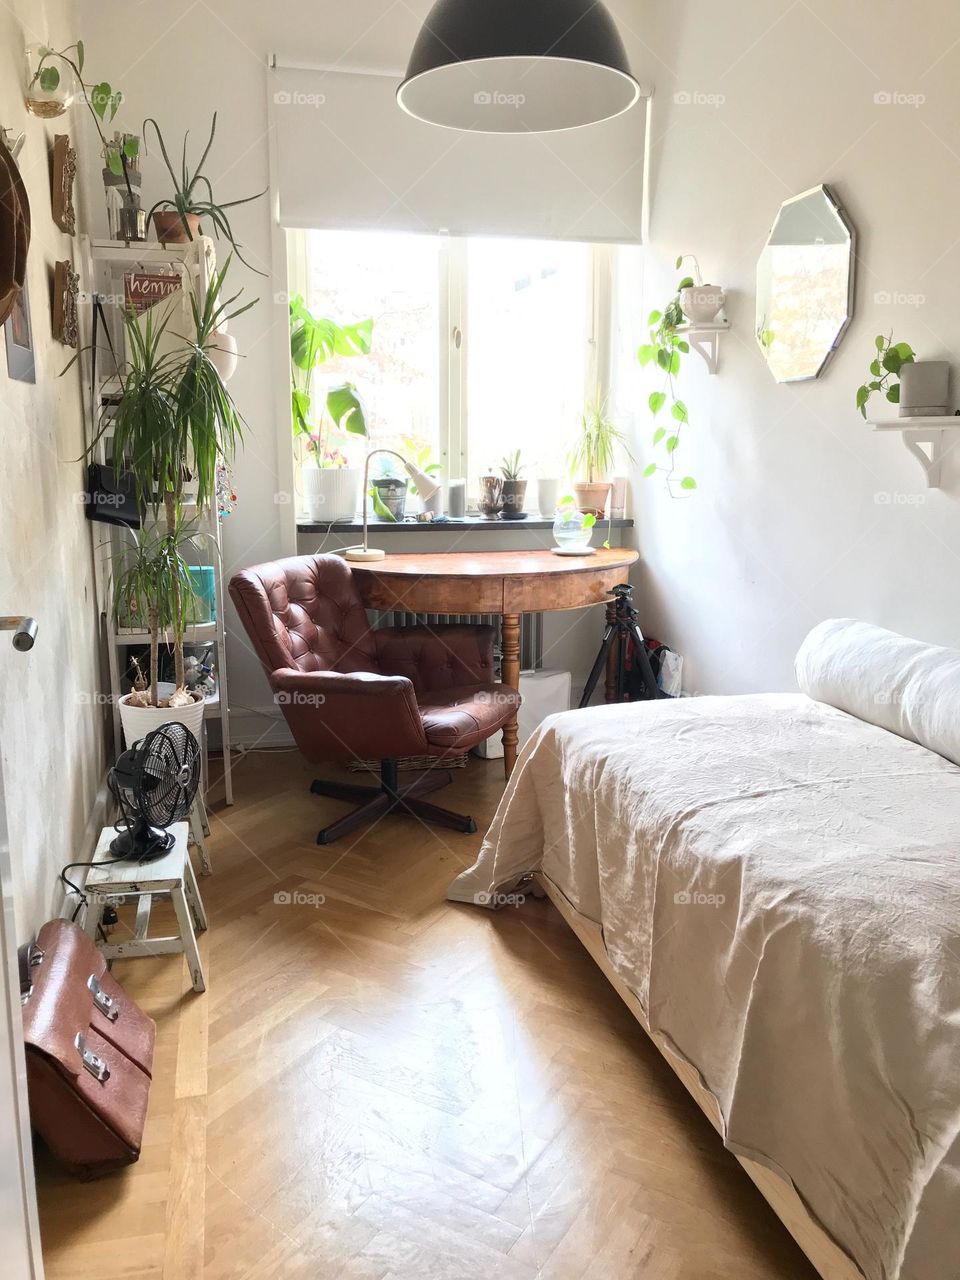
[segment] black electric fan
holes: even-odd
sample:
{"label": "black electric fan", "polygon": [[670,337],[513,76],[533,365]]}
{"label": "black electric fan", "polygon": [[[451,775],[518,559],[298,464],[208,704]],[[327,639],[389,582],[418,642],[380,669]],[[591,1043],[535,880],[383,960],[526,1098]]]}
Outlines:
{"label": "black electric fan", "polygon": [[188,816],[198,788],[200,773],[200,747],[194,735],[182,724],[171,720],[150,732],[121,755],[109,775],[109,785],[120,809],[121,816],[116,826],[118,834],[109,847],[110,856],[118,859],[145,862],[161,857],[173,847],[175,837],[166,828]]}

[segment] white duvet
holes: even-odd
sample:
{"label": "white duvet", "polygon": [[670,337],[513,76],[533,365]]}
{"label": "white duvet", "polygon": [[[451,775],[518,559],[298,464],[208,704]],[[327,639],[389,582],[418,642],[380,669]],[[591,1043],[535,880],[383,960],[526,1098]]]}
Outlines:
{"label": "white duvet", "polygon": [[921,746],[802,695],[756,695],[602,707],[550,717],[527,742],[475,865],[453,882],[450,898],[483,902],[540,867],[582,914],[601,925],[612,964],[640,999],[653,1031],[663,1033],[700,1073],[723,1113],[727,1145],[788,1175],[814,1216],[872,1280],[956,1280],[960,1265],[960,768]]}

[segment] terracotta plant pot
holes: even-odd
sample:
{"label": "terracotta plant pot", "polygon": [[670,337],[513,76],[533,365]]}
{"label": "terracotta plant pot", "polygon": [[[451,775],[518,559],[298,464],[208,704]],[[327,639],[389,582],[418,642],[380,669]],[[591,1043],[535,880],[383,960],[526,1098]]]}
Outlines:
{"label": "terracotta plant pot", "polygon": [[175,211],[156,211],[153,215],[154,225],[158,239],[162,243],[181,244],[190,242],[191,236],[195,238],[199,235],[200,227],[200,219],[198,214],[187,214],[186,219],[191,235],[188,235],[180,215]]}
{"label": "terracotta plant pot", "polygon": [[603,517],[611,486],[609,482],[596,483],[580,482],[573,485],[578,507],[585,514],[592,514],[598,519]]}
{"label": "terracotta plant pot", "polygon": [[501,493],[502,499],[502,508],[500,514],[500,518],[505,520],[518,519],[525,515],[525,499],[527,484],[526,479],[503,479]]}

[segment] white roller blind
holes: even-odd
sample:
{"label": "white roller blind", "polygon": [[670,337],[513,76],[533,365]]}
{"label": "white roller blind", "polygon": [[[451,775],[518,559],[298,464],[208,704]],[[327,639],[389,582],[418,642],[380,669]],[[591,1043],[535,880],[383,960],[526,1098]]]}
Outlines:
{"label": "white roller blind", "polygon": [[[285,227],[327,229],[346,228],[474,235],[500,235],[592,241],[639,242],[641,231],[645,105],[643,99],[619,118],[580,129],[545,135],[485,135],[441,129],[410,118],[395,102],[396,76],[275,66],[268,69],[270,117],[275,130],[280,223]],[[494,85],[476,92],[496,92]]]}

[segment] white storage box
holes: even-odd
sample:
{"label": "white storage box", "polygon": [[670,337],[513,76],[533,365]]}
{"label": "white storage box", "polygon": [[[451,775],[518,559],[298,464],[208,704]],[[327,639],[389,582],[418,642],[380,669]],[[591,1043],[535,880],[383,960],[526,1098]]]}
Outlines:
{"label": "white storage box", "polygon": [[[567,671],[550,670],[522,671],[520,675],[519,690],[523,700],[518,719],[518,750],[532,733],[548,715],[570,709],[571,687],[571,673]],[[474,749],[476,754],[484,758],[503,758],[502,733],[497,733]]]}

